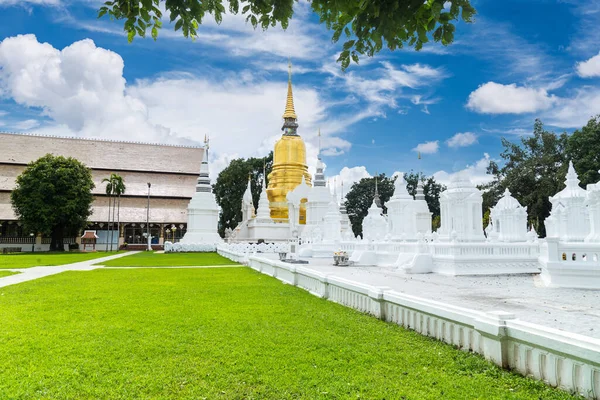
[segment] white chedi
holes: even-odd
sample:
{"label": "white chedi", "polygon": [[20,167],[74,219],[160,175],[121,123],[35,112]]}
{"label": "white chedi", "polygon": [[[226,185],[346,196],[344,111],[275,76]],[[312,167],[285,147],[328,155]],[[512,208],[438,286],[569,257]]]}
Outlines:
{"label": "white chedi", "polygon": [[590,233],[590,226],[588,212],[586,205],[587,192],[579,186],[579,179],[571,161],[570,160],[565,182],[566,187],[561,191],[555,195],[549,198],[552,205],[551,213],[545,222],[548,238],[556,238],[566,242],[583,242]]}
{"label": "white chedi", "polygon": [[394,193],[392,197],[386,204],[389,233],[392,240],[417,240],[419,234],[423,235],[431,232],[431,214],[424,197],[422,183],[419,181],[417,192],[417,198],[415,199],[407,192],[406,183],[401,173],[396,179]]}
{"label": "white chedi", "polygon": [[188,206],[188,220],[186,233],[180,243],[187,244],[210,245],[223,242],[218,233],[218,221],[220,208],[217,204],[213,193],[209,176],[208,157],[208,143],[206,143],[205,148],[204,158],[202,162],[195,192]]}
{"label": "white chedi", "polygon": [[244,193],[242,201],[242,221],[246,221],[252,219],[255,215],[255,209],[253,203],[251,187],[251,177],[249,176],[246,190]]}
{"label": "white chedi", "polygon": [[467,241],[484,241],[485,237],[483,232],[482,221],[482,195],[465,173],[459,173],[454,176],[446,190],[440,194],[440,203],[441,225],[438,231],[440,239],[446,240],[466,242]]}
{"label": "white chedi", "polygon": [[585,242],[600,242],[600,182],[593,184],[588,184],[586,190],[587,188],[587,194],[585,204],[587,205],[590,224],[590,232],[586,238],[585,237]]}
{"label": "white chedi", "polygon": [[390,200],[386,203],[389,228],[389,232],[392,239],[397,240],[403,238],[412,239],[416,234],[416,227],[413,209],[414,199],[408,192],[406,188],[406,183],[401,173],[394,183],[394,193]]}
{"label": "white chedi", "polygon": [[511,194],[507,188],[499,201],[490,211],[491,229],[488,233],[488,238],[505,242],[519,242],[527,240],[527,208],[522,206]]}
{"label": "white chedi", "polygon": [[259,222],[271,222],[269,202],[264,179],[263,178],[262,188],[260,196],[258,205],[258,209],[256,213],[256,220]]}
{"label": "white chedi", "polygon": [[382,210],[376,204],[375,199],[370,207],[367,215],[364,219],[362,224],[363,232],[363,239],[369,241],[378,241],[382,240],[386,237],[387,233],[387,223],[386,218],[382,216]]}
{"label": "white chedi", "polygon": [[332,197],[329,205],[328,210],[324,218],[324,222],[323,229],[324,229],[323,242],[330,243],[336,243],[342,240],[341,221],[341,216],[335,197]]}

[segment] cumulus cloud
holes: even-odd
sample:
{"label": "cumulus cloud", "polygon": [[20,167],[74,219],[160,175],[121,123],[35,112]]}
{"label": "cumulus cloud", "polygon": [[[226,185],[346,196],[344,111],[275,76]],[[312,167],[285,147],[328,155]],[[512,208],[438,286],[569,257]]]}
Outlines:
{"label": "cumulus cloud", "polygon": [[[0,95],[11,98],[20,105],[40,109],[41,116],[48,116],[51,122],[36,128],[33,121],[22,121],[12,126],[19,130],[35,129],[35,133],[79,136],[163,143],[200,144],[205,134],[210,135],[213,161],[212,172],[217,173],[234,157],[264,156],[272,150],[275,142],[281,135],[282,115],[285,103],[286,81],[274,82],[266,81],[248,71],[233,74],[214,71],[210,78],[184,73],[172,73],[127,84],[123,76],[124,61],[117,53],[97,47],[92,40],[82,40],[60,50],[47,43],[39,43],[34,35],[23,35],[6,39],[0,43]],[[299,116],[300,132],[306,143],[308,164],[312,167],[316,164],[318,127],[322,132],[322,153],[331,156],[342,154],[350,149],[351,143],[337,135],[347,127],[366,117],[369,113],[337,114],[334,118],[327,115],[328,104],[314,88],[294,85],[295,108]]]}
{"label": "cumulus cloud", "polygon": [[479,113],[492,114],[516,114],[529,113],[547,109],[551,107],[557,100],[554,95],[549,95],[545,89],[537,89],[528,87],[518,86],[515,84],[504,85],[493,82],[489,82],[482,85],[470,94],[468,99],[467,108]]}
{"label": "cumulus cloud", "polygon": [[353,167],[343,167],[338,174],[328,177],[328,184],[332,193],[334,189],[338,196],[338,200],[343,195],[344,197],[350,191],[352,184],[359,181],[363,178],[368,178],[372,176],[367,170],[365,166],[357,166]]}
{"label": "cumulus cloud", "polygon": [[24,106],[40,108],[43,114],[53,119],[57,124],[62,126],[63,134],[71,134],[75,133],[85,136],[131,140],[162,141],[171,135],[169,129],[148,122],[146,106],[139,100],[125,94],[125,80],[123,76],[123,60],[118,54],[95,46],[94,42],[88,39],[76,42],[60,51],[47,43],[39,43],[34,35],[20,35],[5,39],[0,44],[0,90],[2,95],[12,97],[16,103]]}
{"label": "cumulus cloud", "polygon": [[576,90],[572,96],[558,99],[556,106],[544,113],[542,117],[545,122],[551,125],[566,128],[579,128],[583,126],[594,116],[600,114],[600,88],[591,86],[587,86]]}
{"label": "cumulus cloud", "polygon": [[581,77],[585,78],[596,77],[600,77],[600,52],[599,54],[585,61],[577,63],[576,68],[577,74]]}
{"label": "cumulus cloud", "polygon": [[468,176],[475,185],[485,184],[493,180],[493,176],[487,174],[486,171],[490,161],[493,161],[488,153],[484,153],[483,158],[470,165],[466,165],[465,168],[454,172],[449,172],[441,170],[434,173],[433,175],[436,180],[437,181],[447,186],[455,175],[463,175]]}
{"label": "cumulus cloud", "polygon": [[468,132],[463,133],[458,133],[456,134],[446,141],[447,145],[452,148],[465,147],[472,145],[477,143],[477,137],[474,133]]}
{"label": "cumulus cloud", "polygon": [[425,154],[433,154],[438,152],[439,148],[439,141],[435,140],[437,141],[431,141],[419,144],[414,148],[413,147],[412,151],[419,152]]}

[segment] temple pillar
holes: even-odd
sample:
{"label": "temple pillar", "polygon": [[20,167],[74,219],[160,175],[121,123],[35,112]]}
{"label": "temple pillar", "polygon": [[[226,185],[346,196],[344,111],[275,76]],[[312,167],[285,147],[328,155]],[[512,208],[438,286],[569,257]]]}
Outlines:
{"label": "temple pillar", "polygon": [[159,233],[159,240],[158,244],[161,245],[165,244],[164,243],[164,224],[160,224]]}
{"label": "temple pillar", "polygon": [[119,250],[124,243],[125,242],[124,237],[124,228],[126,224],[122,223],[119,223],[119,229],[118,246]]}
{"label": "temple pillar", "polygon": [[42,240],[42,234],[40,233],[38,233],[35,239],[35,250],[37,251],[41,250]]}

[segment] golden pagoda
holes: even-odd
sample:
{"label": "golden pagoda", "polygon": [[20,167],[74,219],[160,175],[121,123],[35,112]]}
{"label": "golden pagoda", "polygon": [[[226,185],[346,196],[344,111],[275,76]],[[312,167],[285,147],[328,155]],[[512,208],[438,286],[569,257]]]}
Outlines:
{"label": "golden pagoda", "polygon": [[[291,61],[288,66],[288,85],[286,105],[283,116],[284,122],[282,127],[283,135],[277,142],[274,148],[272,172],[268,176],[268,184],[267,193],[270,204],[270,217],[276,220],[288,220],[288,211],[287,194],[298,186],[304,177],[306,183],[310,186],[311,180],[306,162],[306,148],[302,139],[297,133],[298,124],[294,107],[291,76]],[[306,219],[305,198],[300,207],[299,224],[305,224]]]}

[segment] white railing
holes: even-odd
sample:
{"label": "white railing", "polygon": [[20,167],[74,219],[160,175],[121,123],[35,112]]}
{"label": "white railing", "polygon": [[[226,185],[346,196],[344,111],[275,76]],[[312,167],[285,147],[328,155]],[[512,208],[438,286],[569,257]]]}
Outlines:
{"label": "white railing", "polygon": [[[300,287],[315,295],[364,312],[386,321],[390,321],[423,334],[454,345],[464,350],[470,350],[503,367],[513,369],[526,376],[531,376],[554,386],[578,393],[590,399],[600,399],[600,340],[520,321],[512,314],[500,311],[479,312],[397,292],[385,287],[377,287],[346,280],[282,262],[254,256],[249,256],[248,265],[255,270],[274,277],[286,283]],[[219,253],[227,258],[231,251],[219,249]],[[243,256],[238,252],[236,257]]]}
{"label": "white railing", "polygon": [[530,258],[539,256],[539,245],[536,243],[512,243],[492,242],[470,243],[434,242],[428,244],[433,256],[444,256],[467,257],[478,256],[476,257],[510,258],[521,257]]}
{"label": "white railing", "polygon": [[230,243],[221,245],[218,247],[226,247],[232,251],[242,253],[250,253],[250,254],[258,252],[261,253],[286,253],[290,252],[290,243],[262,243],[258,244],[254,243]]}
{"label": "white railing", "polygon": [[221,246],[217,247],[217,249],[218,254],[235,262],[246,265],[248,264],[248,255],[243,253],[236,252],[231,250],[225,246]]}

